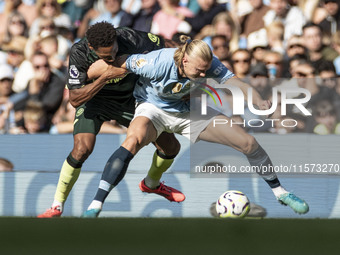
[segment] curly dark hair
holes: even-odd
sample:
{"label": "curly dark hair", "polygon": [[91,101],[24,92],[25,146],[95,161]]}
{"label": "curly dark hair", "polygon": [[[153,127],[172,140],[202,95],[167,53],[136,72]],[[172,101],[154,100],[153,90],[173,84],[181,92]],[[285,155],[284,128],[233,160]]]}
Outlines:
{"label": "curly dark hair", "polygon": [[86,33],[86,36],[90,45],[96,50],[100,47],[109,47],[113,45],[116,39],[116,31],[113,25],[107,22],[103,21],[104,22],[100,22],[96,23],[89,28]]}

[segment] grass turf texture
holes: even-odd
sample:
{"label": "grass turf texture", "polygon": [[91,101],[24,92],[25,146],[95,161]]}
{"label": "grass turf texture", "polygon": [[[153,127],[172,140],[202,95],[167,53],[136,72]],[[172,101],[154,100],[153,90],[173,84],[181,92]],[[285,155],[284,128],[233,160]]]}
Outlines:
{"label": "grass turf texture", "polygon": [[237,220],[197,218],[107,218],[92,219],[70,218],[48,219],[1,217],[0,222],[1,229],[0,240],[0,254],[45,254],[49,255],[56,254],[93,254],[97,255],[104,254],[177,254],[273,254],[277,255],[282,254],[339,254],[340,220],[302,219],[265,219],[261,220],[249,219]]}

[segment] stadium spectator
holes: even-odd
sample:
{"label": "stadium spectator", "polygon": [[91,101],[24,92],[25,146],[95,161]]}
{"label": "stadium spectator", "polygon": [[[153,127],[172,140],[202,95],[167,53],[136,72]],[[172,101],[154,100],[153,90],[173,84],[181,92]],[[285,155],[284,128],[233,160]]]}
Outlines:
{"label": "stadium spectator", "polygon": [[41,30],[40,28],[41,24],[40,19],[44,17],[48,17],[53,19],[54,25],[57,27],[65,27],[69,29],[72,29],[72,23],[70,18],[67,14],[63,13],[62,12],[61,7],[57,0],[37,0],[37,4],[38,16],[34,21],[30,29],[29,35],[30,37],[38,34]]}
{"label": "stadium spectator", "polygon": [[[26,87],[29,80],[33,78],[34,72],[30,59],[32,55],[35,51],[41,51],[45,53],[49,56],[49,61],[51,66],[57,74],[61,75],[66,70],[64,65],[67,59],[68,54],[71,43],[69,40],[57,33],[57,30],[53,20],[51,17],[43,17],[40,19],[39,34],[34,36],[30,36],[25,47],[25,54],[26,58],[19,67],[14,80],[13,89],[16,93],[23,91]],[[54,41],[56,36],[57,42]]]}
{"label": "stadium spectator", "polygon": [[320,5],[320,0],[295,0],[290,2],[291,5],[293,1],[297,6],[303,13],[306,19],[313,22],[318,23],[326,16],[326,12]]}
{"label": "stadium spectator", "polygon": [[[267,68],[265,64],[260,62],[255,65],[252,65],[249,73],[247,81],[249,82],[249,85],[255,89],[263,99],[267,100],[271,100],[271,93],[272,89],[268,74]],[[245,112],[242,118],[247,122],[252,119],[253,126],[261,126],[256,128],[252,127],[247,124],[247,130],[253,132],[267,132],[271,128],[271,124],[269,122],[265,122],[262,127],[260,121],[254,121],[254,119],[261,119],[261,116],[255,114],[250,111],[248,107],[245,107]]]}
{"label": "stadium spectator", "polygon": [[222,35],[216,35],[212,37],[211,42],[212,50],[214,55],[220,60],[225,60],[229,58],[229,52],[230,54],[228,41],[226,37]]}
{"label": "stadium spectator", "polygon": [[260,29],[260,30],[253,32],[248,36],[247,41],[247,46],[248,50],[252,53],[252,63],[250,64],[254,65],[258,63],[263,62],[263,58],[265,54],[266,50],[268,50],[268,41],[266,31],[265,29]]}
{"label": "stadium spectator", "polygon": [[14,168],[14,167],[13,163],[9,160],[5,158],[0,158],[0,172],[12,172]]}
{"label": "stadium spectator", "polygon": [[12,87],[14,77],[14,73],[12,67],[9,65],[5,64],[1,64],[0,67],[0,104],[8,103],[7,102],[10,96],[14,93]]}
{"label": "stadium spectator", "polygon": [[15,11],[10,14],[6,23],[6,31],[2,34],[0,35],[0,47],[2,46],[1,45],[10,42],[13,37],[19,36],[28,37],[28,28],[26,22],[24,18],[19,12]]}
{"label": "stadium spectator", "polygon": [[318,102],[317,102],[314,109],[313,114],[314,117],[316,122],[316,126],[314,127],[313,132],[316,134],[322,135],[335,134],[340,135],[340,123],[337,119],[337,114],[335,106],[329,101],[327,100],[322,100]]}
{"label": "stadium spectator", "polygon": [[284,36],[284,25],[279,21],[274,21],[269,25],[265,27],[268,43],[268,48],[269,46],[270,50],[277,52],[283,55],[285,53],[284,46],[283,38]]}
{"label": "stadium spectator", "polygon": [[268,6],[263,3],[263,0],[249,0],[250,3],[253,9],[251,12],[241,17],[240,19],[241,35],[247,37],[251,33],[259,30],[265,27],[263,18],[264,16],[270,9]]}
{"label": "stadium spectator", "polygon": [[130,27],[133,23],[133,16],[122,9],[121,5],[123,0],[105,0],[105,11],[101,13],[94,9],[90,9],[85,15],[78,30],[77,34],[78,38],[82,38],[85,34],[86,30],[92,25],[99,22],[105,21],[111,23],[115,27],[126,26]]}
{"label": "stadium spectator", "polygon": [[251,64],[251,54],[248,50],[244,49],[239,49],[232,53],[231,57],[232,65],[232,66],[234,73],[238,78],[243,79],[247,76],[250,70]]}
{"label": "stadium spectator", "polygon": [[330,61],[325,61],[321,63],[317,70],[319,76],[322,80],[322,86],[324,86],[330,89],[334,89],[336,86],[337,80],[337,76],[335,68],[332,62]]}
{"label": "stadium spectator", "polygon": [[122,9],[128,13],[132,15],[133,15],[140,11],[142,3],[140,2],[142,1],[130,0],[122,0]]}
{"label": "stadium spectator", "polygon": [[53,18],[49,17],[41,17],[39,21],[39,28],[38,33],[39,34],[30,36],[26,46],[25,49],[25,55],[27,59],[29,59],[34,51],[39,50],[40,50],[40,46],[39,44],[45,37],[52,36],[56,36],[56,37],[58,41],[58,46],[54,53],[58,55],[58,58],[65,60],[67,56],[72,43],[69,39],[61,35],[59,32],[60,29],[57,28],[53,20]]}
{"label": "stadium spectator", "polygon": [[306,22],[306,20],[302,12],[298,7],[289,5],[288,0],[270,0],[270,5],[271,10],[268,11],[263,17],[265,25],[266,26],[270,25],[273,22],[277,20],[282,22],[284,26],[284,41],[288,40],[292,35],[296,34],[301,35],[302,33],[302,28]]}
{"label": "stadium spectator", "polygon": [[305,55],[307,58],[307,51],[305,47],[304,48],[304,43],[302,37],[298,35],[294,35],[288,39],[285,52],[288,58],[289,59],[290,59],[296,55]]}
{"label": "stadium spectator", "polygon": [[321,0],[321,1],[323,8],[327,11],[327,15],[319,24],[322,30],[324,35],[329,37],[330,38],[332,34],[336,33],[335,32],[340,30],[340,2],[337,0]]}
{"label": "stadium spectator", "polygon": [[322,31],[319,25],[317,25],[313,23],[307,23],[303,28],[303,33],[304,45],[307,49],[310,61],[312,62],[315,68],[317,68],[320,63],[325,60],[332,61],[336,60],[334,59],[339,55],[334,49],[322,43]]}
{"label": "stadium spectator", "polygon": [[[28,5],[23,2],[24,1],[18,0],[6,0],[5,3],[4,11],[0,14],[0,24],[6,24],[7,20],[11,13],[16,11],[20,13],[25,19],[27,26],[30,28],[33,22],[36,18],[38,15],[37,11],[37,7],[34,5]],[[0,26],[0,34],[4,33],[6,29],[6,26]]]}
{"label": "stadium spectator", "polygon": [[[171,39],[175,33],[179,32],[188,33],[190,32],[190,27],[185,21],[184,23],[182,19],[184,19],[187,17],[193,17],[193,13],[187,8],[179,5],[179,0],[158,0],[159,5],[161,9],[154,15],[151,28],[151,32],[162,36],[167,39]],[[181,19],[179,16],[185,17]]]}
{"label": "stadium spectator", "polygon": [[272,87],[270,85],[268,72],[267,68],[265,64],[260,62],[256,65],[252,65],[249,75],[250,76],[249,83],[252,87],[256,89],[256,91],[260,94],[263,99],[269,100]]}
{"label": "stadium spectator", "polygon": [[195,37],[201,30],[204,26],[209,25],[211,24],[215,16],[222,12],[226,12],[226,6],[222,4],[218,4],[216,0],[197,0],[198,3],[200,7],[200,11],[193,17],[186,17],[183,15],[179,13],[175,12],[168,12],[180,19],[186,22],[187,22],[190,27],[190,32],[188,33],[191,37]]}
{"label": "stadium spectator", "polygon": [[292,73],[294,72],[294,68],[299,64],[300,64],[301,61],[306,62],[304,61],[308,61],[307,56],[302,54],[297,54],[292,57],[288,59],[288,67],[289,77],[292,77]]}
{"label": "stadium spectator", "polygon": [[199,34],[195,35],[195,39],[201,39],[203,40],[211,46],[211,37],[215,35],[222,35],[226,37],[229,42],[229,48],[231,52],[236,51],[239,47],[239,29],[235,22],[234,21],[230,13],[226,12],[221,12],[213,19],[212,23],[207,25],[203,27]]}
{"label": "stadium spectator", "polygon": [[0,134],[3,134],[8,133],[11,128],[15,126],[15,115],[13,108],[13,104],[10,100],[10,98],[14,93],[12,89],[14,74],[12,67],[6,64],[1,64],[0,67]]}
{"label": "stadium spectator", "polygon": [[82,19],[86,12],[93,6],[94,2],[93,0],[79,0],[67,1],[63,0],[57,2],[61,4],[62,13],[66,14],[70,17],[73,29],[71,30],[74,35],[76,31],[79,26]]}
{"label": "stadium spectator", "polygon": [[284,73],[285,65],[284,67],[283,57],[281,53],[270,50],[269,50],[267,51],[266,51],[263,57],[263,61],[265,64],[268,70],[269,78],[271,80],[272,86],[275,86],[281,83],[283,77],[287,77],[288,76]]}
{"label": "stadium spectator", "polygon": [[141,0],[141,8],[138,13],[136,13],[133,17],[132,27],[133,29],[145,32],[150,32],[151,28],[152,20],[154,16],[160,9],[159,5],[157,0]]}
{"label": "stadium spectator", "polygon": [[335,67],[337,75],[340,75],[340,31],[337,31],[332,37],[331,43],[332,48],[338,53],[338,56],[334,59],[333,63]]}
{"label": "stadium spectator", "polygon": [[31,58],[31,63],[33,67],[34,72],[34,76],[28,83],[27,87],[24,91],[19,94],[20,96],[21,109],[24,110],[26,106],[26,104],[29,100],[34,101],[41,103],[46,113],[47,124],[46,127],[48,128],[50,127],[53,116],[58,109],[62,101],[65,81],[61,79],[55,74],[51,70],[48,61],[48,57],[44,53],[40,52],[35,52]]}
{"label": "stadium spectator", "polygon": [[[318,94],[319,93],[319,89],[318,87],[315,79],[316,75],[316,70],[311,62],[304,60],[300,60],[300,62],[296,65],[292,71],[292,76],[293,80],[297,82],[298,87],[304,88],[308,90],[311,94],[312,97]],[[300,95],[296,95],[297,98]]]}
{"label": "stadium spectator", "polygon": [[[336,73],[335,68],[332,62],[328,61],[323,61],[318,68],[318,73],[321,80],[321,82],[319,85],[319,90],[318,94],[314,97],[314,101],[328,100],[329,101],[337,108],[335,109],[340,109],[340,93],[339,89],[340,85],[339,81],[340,81]],[[340,119],[340,113],[338,110],[337,113],[337,118]]]}
{"label": "stadium spectator", "polygon": [[49,124],[48,123],[45,109],[41,102],[28,100],[26,104],[25,108],[23,112],[23,133],[31,134],[44,133],[48,132],[48,128]]}
{"label": "stadium spectator", "polygon": [[16,72],[20,65],[24,60],[25,58],[24,53],[24,49],[28,40],[25,37],[21,36],[16,36],[11,39],[8,43],[2,45],[2,49],[7,53],[7,56],[6,63],[12,66],[15,72]]}

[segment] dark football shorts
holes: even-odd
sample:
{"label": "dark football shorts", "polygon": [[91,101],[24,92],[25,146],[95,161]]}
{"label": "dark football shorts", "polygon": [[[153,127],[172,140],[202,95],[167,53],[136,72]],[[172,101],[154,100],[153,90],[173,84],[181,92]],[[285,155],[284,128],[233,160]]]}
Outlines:
{"label": "dark football shorts", "polygon": [[98,102],[92,100],[80,106],[76,110],[74,124],[74,128],[73,135],[80,133],[87,133],[98,134],[102,125],[104,121],[116,120],[120,124],[126,127],[128,127],[133,117],[134,113],[134,105],[131,105],[129,111],[122,111],[120,106],[111,102],[102,103],[98,104]]}

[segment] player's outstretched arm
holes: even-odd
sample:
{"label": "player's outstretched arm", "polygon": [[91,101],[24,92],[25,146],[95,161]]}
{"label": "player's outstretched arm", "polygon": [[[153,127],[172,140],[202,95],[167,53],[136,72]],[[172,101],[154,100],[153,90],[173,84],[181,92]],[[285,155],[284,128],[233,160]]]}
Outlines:
{"label": "player's outstretched arm", "polygon": [[[253,103],[258,106],[260,110],[265,110],[270,109],[271,105],[271,101],[269,100],[263,100],[259,93],[254,89],[252,91]],[[226,81],[225,84],[239,87],[242,91],[244,93],[246,100],[248,97],[248,88],[252,88],[252,87],[235,76]]]}

